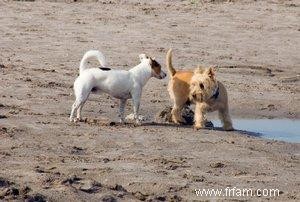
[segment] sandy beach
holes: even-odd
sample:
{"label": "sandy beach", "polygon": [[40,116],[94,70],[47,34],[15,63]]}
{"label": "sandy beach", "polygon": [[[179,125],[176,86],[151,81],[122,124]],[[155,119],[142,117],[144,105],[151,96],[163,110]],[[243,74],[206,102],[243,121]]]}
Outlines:
{"label": "sandy beach", "polygon": [[[31,2],[23,1],[0,1],[0,177],[0,201],[140,201],[203,201],[207,200],[224,201],[300,201],[300,144],[259,138],[250,131],[236,131],[226,132],[218,128],[211,130],[205,129],[196,131],[190,126],[178,126],[171,123],[158,122],[157,114],[171,104],[167,90],[169,77],[163,80],[150,79],[143,91],[140,112],[146,119],[140,127],[130,123],[123,125],[117,123],[118,100],[106,95],[91,94],[83,110],[83,117],[87,118],[86,122],[70,123],[68,118],[74,99],[72,85],[78,74],[79,63],[86,50],[97,49],[103,52],[111,68],[128,70],[139,63],[138,54],[145,53],[154,57],[161,63],[165,72],[165,56],[168,49],[173,47],[173,65],[179,69],[192,69],[199,64],[217,66],[217,79],[223,82],[228,91],[231,116],[235,119],[243,118],[258,119],[300,119],[300,69],[299,18],[300,4],[296,1],[213,1],[181,0],[127,1],[116,0],[104,1],[36,1]],[[279,189],[279,196],[230,197],[226,196],[214,197],[197,196],[194,189],[224,189],[228,187],[255,189]],[[132,102],[127,102],[126,115],[132,113]],[[209,117],[213,119],[218,115],[213,113]],[[91,67],[99,64],[91,62]]]}

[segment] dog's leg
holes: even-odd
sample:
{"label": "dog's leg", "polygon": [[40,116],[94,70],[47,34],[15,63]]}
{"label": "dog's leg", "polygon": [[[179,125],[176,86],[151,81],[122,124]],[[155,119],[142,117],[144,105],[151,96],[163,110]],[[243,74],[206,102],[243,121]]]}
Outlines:
{"label": "dog's leg", "polygon": [[126,102],[128,100],[124,99],[122,99],[120,100],[120,104],[119,113],[120,123],[124,123],[125,122],[124,115],[125,108]]}
{"label": "dog's leg", "polygon": [[76,110],[77,112],[80,103],[76,100],[74,103],[73,103],[71,112],[69,120],[71,121],[69,122],[71,122],[75,121],[74,116]]}
{"label": "dog's leg", "polygon": [[235,130],[233,128],[231,119],[229,114],[228,105],[225,109],[221,108],[220,110],[219,108],[218,114],[219,112],[219,117],[223,125],[223,129],[227,131]]}
{"label": "dog's leg", "polygon": [[172,118],[173,122],[177,124],[186,123],[185,119],[182,117],[182,113],[181,113],[183,108],[185,104],[185,100],[179,98],[174,100],[174,104],[171,112],[172,116]]}
{"label": "dog's leg", "polygon": [[181,114],[181,112],[183,108],[183,106],[177,106],[175,103],[174,105],[171,112],[172,116],[172,119],[174,123],[179,124],[187,122],[183,119],[183,118]]}
{"label": "dog's leg", "polygon": [[195,118],[195,123],[194,128],[196,129],[200,129],[205,127],[206,120],[205,113],[205,108],[203,104],[199,102],[196,102],[195,113],[194,120]]}
{"label": "dog's leg", "polygon": [[81,121],[82,119],[81,112],[84,105],[86,101],[86,100],[80,104],[77,110],[77,120]]}
{"label": "dog's leg", "polygon": [[134,119],[137,125],[138,124],[139,126],[140,122],[139,117],[138,111],[139,112],[140,101],[141,93],[141,89],[137,90],[136,89],[134,93],[132,93],[132,97],[134,110]]}
{"label": "dog's leg", "polygon": [[82,103],[78,108],[77,111],[77,120],[79,120],[80,122],[81,118],[81,113],[83,105]]}
{"label": "dog's leg", "polygon": [[[78,114],[80,118],[81,114],[81,110],[88,97],[90,92],[88,91],[79,91],[76,95],[76,99],[73,105],[72,104],[72,108],[70,116],[70,120],[71,122],[75,121],[74,122],[78,121],[78,120]],[[75,119],[74,120],[74,115],[76,111],[77,113],[77,118]]]}

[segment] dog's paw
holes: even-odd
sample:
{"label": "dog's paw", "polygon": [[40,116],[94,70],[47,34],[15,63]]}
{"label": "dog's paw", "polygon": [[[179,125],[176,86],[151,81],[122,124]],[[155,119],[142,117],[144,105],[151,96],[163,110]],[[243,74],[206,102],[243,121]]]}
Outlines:
{"label": "dog's paw", "polygon": [[141,126],[142,124],[142,122],[138,120],[134,122],[134,126]]}
{"label": "dog's paw", "polygon": [[175,119],[172,119],[173,122],[177,125],[183,125],[187,122],[179,120]]}
{"label": "dog's paw", "polygon": [[77,117],[76,120],[76,122],[86,122],[84,123],[88,122],[88,119],[86,118],[81,118]]}
{"label": "dog's paw", "polygon": [[193,128],[195,129],[193,130],[198,130],[206,128],[205,127],[205,125],[197,124],[195,124]]}
{"label": "dog's paw", "polygon": [[194,131],[196,131],[202,129],[202,127],[194,126],[193,126]]}
{"label": "dog's paw", "polygon": [[[125,119],[126,120],[131,121],[135,120],[134,114],[133,113],[128,115],[127,115]],[[146,120],[145,116],[139,115],[137,119],[139,121],[145,121]]]}
{"label": "dog's paw", "polygon": [[73,118],[71,122],[77,123],[78,122],[87,122],[87,118],[84,119],[80,118]]}
{"label": "dog's paw", "polygon": [[176,120],[172,120],[174,124],[179,125],[180,125],[180,122]]}
{"label": "dog's paw", "polygon": [[125,119],[123,118],[122,117],[119,121],[120,124],[125,124]]}
{"label": "dog's paw", "polygon": [[235,129],[231,126],[223,126],[223,129],[226,131],[233,131]]}
{"label": "dog's paw", "polygon": [[70,117],[69,120],[71,123],[74,122],[75,122],[76,118],[72,117]]}

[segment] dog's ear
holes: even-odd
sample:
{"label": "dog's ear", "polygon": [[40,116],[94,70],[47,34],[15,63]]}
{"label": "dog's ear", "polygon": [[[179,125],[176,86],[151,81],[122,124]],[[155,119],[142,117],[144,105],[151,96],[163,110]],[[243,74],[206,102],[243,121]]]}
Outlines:
{"label": "dog's ear", "polygon": [[199,64],[195,70],[194,69],[194,74],[202,74],[203,73],[205,69],[200,65]]}
{"label": "dog's ear", "polygon": [[148,59],[149,57],[145,54],[140,54],[139,57],[140,61],[142,62],[143,59]]}
{"label": "dog's ear", "polygon": [[150,62],[149,60],[151,67],[152,65],[153,64],[158,63],[155,61],[155,57],[148,57],[150,58]]}
{"label": "dog's ear", "polygon": [[206,74],[212,79],[216,78],[215,77],[215,68],[214,67],[210,67],[206,70]]}

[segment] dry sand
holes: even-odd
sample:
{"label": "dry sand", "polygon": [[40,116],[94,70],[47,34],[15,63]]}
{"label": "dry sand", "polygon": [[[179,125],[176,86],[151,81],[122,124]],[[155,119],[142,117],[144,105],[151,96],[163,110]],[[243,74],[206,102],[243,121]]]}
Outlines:
{"label": "dry sand", "polygon": [[[235,199],[293,201],[300,201],[300,144],[261,139],[246,132],[226,132],[219,130],[203,130],[195,131],[189,126],[178,127],[171,124],[154,124],[156,114],[170,104],[166,86],[169,79],[161,80],[151,79],[143,90],[141,113],[148,119],[141,127],[135,127],[131,124],[123,125],[113,124],[117,119],[118,102],[106,95],[91,95],[83,111],[83,115],[90,123],[71,124],[68,120],[71,105],[74,100],[72,85],[78,73],[79,62],[84,52],[90,49],[99,49],[106,55],[109,65],[114,68],[128,69],[138,63],[138,54],[145,53],[156,57],[163,65],[166,51],[171,46],[174,50],[174,65],[179,68],[192,68],[199,64],[219,66],[217,76],[228,88],[232,118],[300,118],[299,69],[300,59],[299,16],[300,4],[295,1],[243,1],[211,3],[200,3],[201,1],[112,1],[74,3],[41,1],[32,2],[0,1],[0,8],[0,119],[0,200],[18,200],[81,201],[148,200],[185,201],[206,199],[195,196],[194,189],[235,187],[257,189],[272,188],[280,190],[280,197],[256,197]],[[126,110],[127,115],[132,109],[130,101]],[[230,200],[235,198],[219,197],[220,200]]]}

